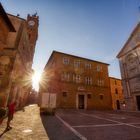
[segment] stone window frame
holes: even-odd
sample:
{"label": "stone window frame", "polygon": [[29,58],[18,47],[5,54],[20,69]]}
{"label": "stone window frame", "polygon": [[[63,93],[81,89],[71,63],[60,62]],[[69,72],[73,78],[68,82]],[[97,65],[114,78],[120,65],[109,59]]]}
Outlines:
{"label": "stone window frame", "polygon": [[77,67],[75,68],[80,67],[81,64],[81,60],[74,60],[74,67]]}
{"label": "stone window frame", "polygon": [[63,64],[65,65],[69,65],[70,61],[69,62],[69,58],[65,57],[63,57]]}
{"label": "stone window frame", "polygon": [[81,83],[81,75],[77,74],[79,75],[75,75],[75,82],[77,83]]}
{"label": "stone window frame", "polygon": [[98,86],[104,86],[104,82],[105,84],[104,79],[99,77],[97,82]]}
{"label": "stone window frame", "polygon": [[97,67],[97,71],[100,72],[102,71],[102,66],[98,64]]}
{"label": "stone window frame", "polygon": [[85,68],[87,69],[91,69],[92,68],[92,64],[90,63],[85,63]]}
{"label": "stone window frame", "polygon": [[62,72],[61,76],[61,80],[64,81],[70,81],[70,74],[66,72]]}
{"label": "stone window frame", "polygon": [[92,85],[92,77],[88,76],[86,76],[85,79],[85,84],[88,85]]}

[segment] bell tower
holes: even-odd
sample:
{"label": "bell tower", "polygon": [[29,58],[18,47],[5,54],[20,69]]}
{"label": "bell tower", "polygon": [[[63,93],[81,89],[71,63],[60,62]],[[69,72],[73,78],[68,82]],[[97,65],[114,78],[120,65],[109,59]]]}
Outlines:
{"label": "bell tower", "polygon": [[29,40],[31,48],[30,47],[32,59],[33,61],[33,58],[35,50],[36,42],[38,38],[38,33],[39,19],[39,15],[38,17],[36,12],[34,15],[29,15],[28,13],[27,20],[27,27],[29,38]]}

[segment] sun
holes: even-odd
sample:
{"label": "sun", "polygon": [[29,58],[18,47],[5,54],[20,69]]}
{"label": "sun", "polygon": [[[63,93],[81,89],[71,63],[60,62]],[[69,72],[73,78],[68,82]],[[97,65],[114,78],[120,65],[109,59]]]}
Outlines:
{"label": "sun", "polygon": [[37,92],[39,89],[39,84],[41,77],[41,72],[39,72],[35,71],[32,77],[32,82],[33,90],[34,88]]}

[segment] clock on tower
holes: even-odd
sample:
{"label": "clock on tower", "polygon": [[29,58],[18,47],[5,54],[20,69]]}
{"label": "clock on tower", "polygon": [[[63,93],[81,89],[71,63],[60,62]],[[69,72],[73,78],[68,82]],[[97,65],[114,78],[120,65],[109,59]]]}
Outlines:
{"label": "clock on tower", "polygon": [[30,45],[31,48],[30,48],[32,56],[32,59],[34,54],[36,42],[38,37],[38,32],[39,20],[39,16],[38,18],[37,14],[31,15],[28,14],[27,19],[27,27],[29,39]]}
{"label": "clock on tower", "polygon": [[29,20],[28,23],[29,26],[34,26],[35,25],[35,21],[33,20]]}

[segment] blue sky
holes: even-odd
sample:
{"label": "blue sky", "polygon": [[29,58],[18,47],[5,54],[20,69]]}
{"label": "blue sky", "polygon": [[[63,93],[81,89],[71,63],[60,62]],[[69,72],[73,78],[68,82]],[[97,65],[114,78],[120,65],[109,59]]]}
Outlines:
{"label": "blue sky", "polygon": [[21,17],[26,19],[27,14],[33,14],[37,12],[39,16],[39,35],[38,40],[36,45],[36,49],[34,59],[33,68],[38,71],[42,71],[44,67],[53,50],[55,50],[87,58],[111,64],[109,65],[109,75],[120,79],[120,73],[119,64],[116,56],[119,52],[128,38],[130,34],[138,22],[138,8],[140,5],[140,0],[0,0],[5,9],[7,13],[15,15],[20,14],[20,18]]}

